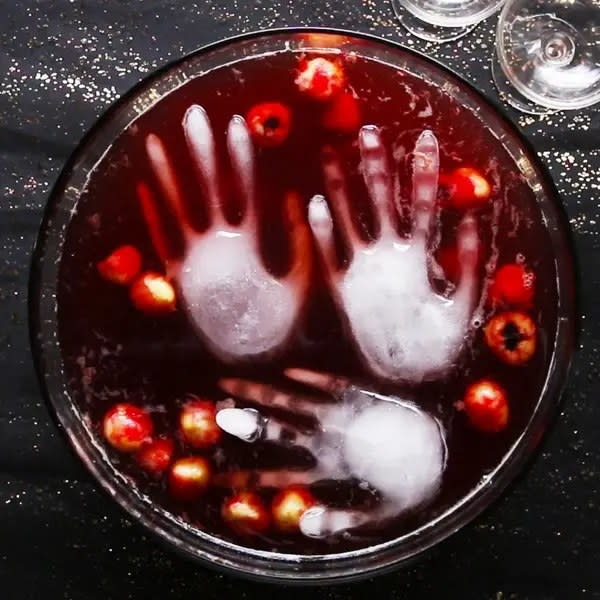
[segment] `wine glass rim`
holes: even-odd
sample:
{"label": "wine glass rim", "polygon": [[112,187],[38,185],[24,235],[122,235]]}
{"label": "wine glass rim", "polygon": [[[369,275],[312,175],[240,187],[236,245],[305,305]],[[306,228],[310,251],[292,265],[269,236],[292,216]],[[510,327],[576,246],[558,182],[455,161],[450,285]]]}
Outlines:
{"label": "wine glass rim", "polygon": [[436,26],[443,27],[466,27],[476,25],[498,11],[498,10],[505,0],[493,0],[488,4],[484,5],[478,12],[468,16],[458,16],[446,13],[433,13],[423,8],[419,3],[414,0],[392,0],[393,3],[401,6],[413,15],[426,23]]}

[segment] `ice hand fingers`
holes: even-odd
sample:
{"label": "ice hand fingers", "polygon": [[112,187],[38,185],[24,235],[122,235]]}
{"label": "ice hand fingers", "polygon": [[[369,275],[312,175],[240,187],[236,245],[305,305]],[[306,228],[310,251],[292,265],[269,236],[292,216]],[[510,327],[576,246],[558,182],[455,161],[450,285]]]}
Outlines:
{"label": "ice hand fingers", "polygon": [[436,210],[436,199],[438,186],[439,168],[439,151],[437,139],[430,129],[422,132],[417,141],[414,151],[413,174],[413,237],[425,241],[431,229],[431,222]]}
{"label": "ice hand fingers", "polygon": [[274,488],[278,489],[293,485],[309,486],[323,477],[318,471],[312,470],[305,471],[284,469],[270,470],[242,470],[226,472],[216,475],[213,480],[214,486],[238,489],[244,489],[255,486],[261,488]]}
{"label": "ice hand fingers", "polygon": [[393,232],[392,215],[394,209],[393,196],[393,184],[386,151],[379,129],[373,126],[366,126],[361,129],[359,139],[363,174],[367,188],[378,215],[380,223],[382,237],[388,237]]}
{"label": "ice hand fingers", "polygon": [[272,441],[284,446],[299,446],[309,449],[312,445],[312,436],[286,422],[274,417],[264,417],[254,409],[226,408],[217,413],[216,420],[219,427],[227,433],[247,442],[264,441]]}
{"label": "ice hand fingers", "polygon": [[326,147],[322,153],[323,173],[326,191],[329,204],[333,212],[335,219],[344,239],[350,248],[355,248],[362,245],[351,217],[345,177],[338,154],[330,147]]}
{"label": "ice hand fingers", "polygon": [[185,211],[181,190],[172,165],[162,140],[156,134],[149,134],[146,139],[146,151],[154,173],[163,193],[169,204],[170,208],[176,217],[185,236],[188,240],[191,236],[191,229]]}
{"label": "ice hand fingers", "polygon": [[315,417],[319,411],[319,407],[312,402],[297,395],[282,391],[270,385],[241,379],[231,378],[219,380],[219,386],[225,391],[235,397],[249,401],[260,405],[269,408],[283,409],[292,413],[306,417]]}
{"label": "ice hand fingers", "polygon": [[285,375],[289,378],[327,393],[333,396],[337,396],[343,393],[350,385],[349,381],[343,377],[325,373],[314,371],[308,369],[290,368],[284,371]]}
{"label": "ice hand fingers", "polygon": [[317,243],[324,267],[327,275],[331,278],[335,277],[336,267],[336,251],[333,230],[333,221],[325,197],[317,195],[312,198],[309,204],[308,217],[311,230]]}
{"label": "ice hand fingers", "polygon": [[140,182],[137,187],[137,196],[144,219],[146,223],[151,241],[158,256],[161,261],[166,264],[169,258],[169,253],[167,240],[162,226],[160,221],[160,217],[156,205],[156,201],[149,188],[144,182]]}
{"label": "ice hand fingers", "polygon": [[470,309],[474,303],[477,286],[476,272],[479,256],[479,241],[477,223],[476,219],[471,215],[466,215],[459,225],[457,234],[458,242],[458,257],[460,269],[460,279],[454,298],[454,302],[466,307]]}
{"label": "ice hand fingers", "polygon": [[328,508],[322,505],[316,505],[305,511],[300,520],[300,530],[304,536],[315,538],[322,538],[329,537],[365,524],[374,519],[368,512],[348,509],[338,509]]}
{"label": "ice hand fingers", "polygon": [[250,234],[256,238],[258,234],[257,226],[254,152],[252,141],[248,128],[244,119],[238,115],[234,115],[229,123],[227,135],[227,146],[234,174],[238,181],[239,192],[243,198],[245,209],[243,223],[248,229]]}
{"label": "ice hand fingers", "polygon": [[208,202],[209,213],[214,224],[222,221],[221,201],[218,186],[217,158],[214,137],[208,116],[204,108],[198,105],[193,105],[187,111],[184,117],[183,124],[186,139],[190,153],[193,159]]}
{"label": "ice hand fingers", "polygon": [[310,281],[313,257],[312,256],[311,234],[305,217],[303,204],[300,195],[295,192],[291,192],[287,194],[285,208],[290,231],[292,252],[291,253],[291,267],[286,279],[293,286],[303,295]]}

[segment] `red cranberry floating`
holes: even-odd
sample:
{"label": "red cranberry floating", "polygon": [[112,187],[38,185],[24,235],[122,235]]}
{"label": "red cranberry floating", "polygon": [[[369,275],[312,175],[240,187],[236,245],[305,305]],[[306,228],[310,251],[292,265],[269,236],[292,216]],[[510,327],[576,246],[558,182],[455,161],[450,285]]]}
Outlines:
{"label": "red cranberry floating", "polygon": [[132,404],[124,403],[116,405],[105,414],[103,422],[103,431],[105,439],[115,448],[122,452],[134,452],[140,449],[145,442],[151,437],[153,429],[153,424],[150,415],[143,409]]}
{"label": "red cranberry floating", "polygon": [[531,308],[535,290],[535,275],[522,264],[513,263],[504,265],[497,270],[494,276],[490,290],[490,300],[493,305],[499,305],[524,308]]}
{"label": "red cranberry floating", "polygon": [[263,503],[258,495],[249,491],[240,491],[225,501],[222,507],[222,516],[225,522],[233,529],[241,534],[254,534],[263,532],[269,527],[269,515]]}
{"label": "red cranberry floating", "polygon": [[136,459],[139,465],[146,471],[154,475],[160,475],[169,467],[174,453],[174,442],[170,439],[160,438],[144,444],[136,454]]}
{"label": "red cranberry floating", "polygon": [[451,174],[444,177],[440,177],[441,183],[445,184],[448,189],[449,195],[449,204],[454,208],[461,210],[466,210],[481,207],[487,203],[491,195],[491,186],[485,177],[477,170],[471,167],[462,167],[454,170]]}
{"label": "red cranberry floating", "polygon": [[467,415],[473,426],[482,431],[487,432],[498,432],[504,429],[508,422],[509,412],[509,408],[505,392],[502,387],[492,380],[488,379],[483,379],[470,385],[466,392],[464,399],[464,407]]}
{"label": "red cranberry floating", "polygon": [[296,85],[300,91],[308,95],[315,100],[328,100],[341,91],[345,84],[345,74],[339,62],[335,62],[322,57],[319,57],[308,60],[301,61],[298,74],[295,80]]}
{"label": "red cranberry floating", "polygon": [[208,401],[194,400],[185,404],[180,414],[179,424],[181,433],[185,441],[191,446],[195,448],[207,448],[216,444],[219,440],[221,436],[221,431],[216,422],[216,410],[214,404]]}
{"label": "red cranberry floating", "polygon": [[151,315],[156,315],[165,314],[174,311],[176,306],[176,297],[174,288],[168,280],[162,275],[148,271],[138,278],[133,284],[130,289],[130,297],[135,307],[142,312]]}
{"label": "red cranberry floating", "polygon": [[250,133],[258,145],[265,147],[272,147],[280,145],[286,140],[289,135],[291,124],[291,113],[288,107],[283,104],[276,102],[265,102],[253,106],[248,112],[246,118]]}
{"label": "red cranberry floating", "polygon": [[511,365],[522,365],[529,361],[536,351],[536,326],[533,320],[527,314],[517,311],[507,311],[494,316],[487,324],[484,329],[485,340],[489,348],[502,360]]}
{"label": "red cranberry floating", "polygon": [[311,507],[315,505],[316,501],[312,494],[305,488],[301,486],[291,486],[280,491],[274,499],[272,506],[272,513],[274,522],[277,528],[281,531],[290,533],[299,531],[299,525],[302,515]]}
{"label": "red cranberry floating", "polygon": [[191,502],[196,500],[203,495],[209,484],[212,474],[210,464],[205,458],[197,456],[190,456],[176,460],[172,465],[169,474],[168,484],[170,495],[176,500],[182,502]]}
{"label": "red cranberry floating", "polygon": [[360,108],[358,101],[351,92],[343,92],[334,98],[326,110],[323,116],[323,125],[328,129],[343,133],[353,133],[359,129],[361,122]]}
{"label": "red cranberry floating", "polygon": [[101,277],[106,280],[121,285],[129,285],[139,273],[141,269],[142,261],[140,252],[133,245],[124,245],[119,247],[107,257],[103,260],[97,263],[97,269]]}

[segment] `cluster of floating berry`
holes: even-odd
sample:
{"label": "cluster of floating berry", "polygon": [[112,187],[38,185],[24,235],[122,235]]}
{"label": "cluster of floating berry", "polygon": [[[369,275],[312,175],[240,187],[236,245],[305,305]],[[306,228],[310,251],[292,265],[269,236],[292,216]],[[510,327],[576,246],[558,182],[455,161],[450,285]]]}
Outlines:
{"label": "cluster of floating berry", "polygon": [[138,249],[131,245],[123,245],[114,250],[111,254],[97,264],[97,269],[100,275],[107,281],[124,286],[128,286],[131,300],[134,306],[143,313],[157,315],[172,312],[176,307],[176,296],[174,288],[165,276],[151,271],[142,272],[142,258]]}
{"label": "cluster of floating berry", "polygon": [[[526,311],[532,307],[535,290],[535,276],[524,264],[511,263],[502,266],[496,272],[489,291],[489,301],[495,312],[484,327],[484,338],[487,345],[494,355],[507,364],[514,366],[525,365],[535,354],[537,334],[535,323]],[[484,379],[471,384],[465,393],[464,408],[471,423],[480,430],[487,432],[498,432],[506,427],[509,417],[509,404],[505,390],[496,382],[490,379]]]}
{"label": "cluster of floating berry", "polygon": [[[323,109],[322,124],[326,129],[341,133],[354,133],[359,129],[361,121],[359,100],[352,90],[346,88],[346,76],[341,62],[329,60],[321,56],[300,62],[295,83],[300,92],[320,104]],[[280,102],[264,102],[256,105],[249,110],[246,116],[246,121],[253,139],[259,146],[272,147],[280,145],[288,138],[293,122],[293,116],[289,108]]]}
{"label": "cluster of floating berry", "polygon": [[[140,467],[152,477],[158,478],[167,473],[168,492],[174,500],[183,503],[191,503],[199,499],[213,481],[218,484],[218,478],[214,478],[210,463],[206,458],[197,454],[184,456],[174,459],[175,443],[173,439],[164,436],[153,438],[154,427],[151,416],[146,410],[130,403],[120,403],[109,410],[104,417],[102,429],[105,438],[111,446],[120,452],[131,455]],[[223,520],[234,530],[240,534],[262,533],[272,524],[280,531],[290,533],[298,531],[301,515],[317,502],[305,486],[291,485],[279,491],[273,500],[269,511],[258,494],[248,490],[241,490],[226,499],[221,508]],[[195,451],[209,450],[221,440],[222,432],[216,422],[216,411],[213,402],[199,399],[191,399],[182,407],[179,417],[178,436],[185,445]]]}

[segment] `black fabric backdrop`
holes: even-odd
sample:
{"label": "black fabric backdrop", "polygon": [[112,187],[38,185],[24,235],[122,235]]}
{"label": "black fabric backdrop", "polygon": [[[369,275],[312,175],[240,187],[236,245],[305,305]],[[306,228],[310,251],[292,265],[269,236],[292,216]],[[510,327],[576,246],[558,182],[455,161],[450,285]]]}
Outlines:
{"label": "black fabric backdrop", "polygon": [[435,47],[406,36],[397,26],[388,0],[253,0],[188,1],[174,0],[0,0],[0,171],[2,195],[0,215],[0,598],[7,600],[45,599],[220,598],[225,594],[247,599],[274,597],[328,599],[354,598],[547,599],[600,598],[600,401],[599,359],[600,241],[598,236],[600,173],[600,114],[597,108],[543,117],[528,117],[509,111],[550,169],[571,219],[581,268],[582,338],[562,409],[536,458],[504,497],[475,522],[432,551],[418,564],[368,582],[320,590],[286,589],[251,583],[213,573],[174,555],[147,536],[98,491],[57,432],[36,385],[27,340],[27,264],[48,193],[69,153],[107,105],[157,66],[206,43],[244,31],[283,25],[328,25],[370,32],[401,41],[440,59],[497,101],[490,79],[489,58],[493,48],[494,16],[458,43]]}

